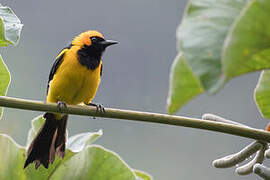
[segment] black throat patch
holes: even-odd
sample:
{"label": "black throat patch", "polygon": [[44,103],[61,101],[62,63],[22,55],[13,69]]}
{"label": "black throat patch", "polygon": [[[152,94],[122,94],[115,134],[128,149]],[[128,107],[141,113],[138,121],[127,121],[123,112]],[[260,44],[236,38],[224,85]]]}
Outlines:
{"label": "black throat patch", "polygon": [[96,69],[99,65],[101,60],[101,57],[104,51],[104,50],[97,46],[93,46],[93,45],[91,46],[85,46],[79,50],[77,51],[78,55],[80,64],[87,67],[87,68],[92,70]]}

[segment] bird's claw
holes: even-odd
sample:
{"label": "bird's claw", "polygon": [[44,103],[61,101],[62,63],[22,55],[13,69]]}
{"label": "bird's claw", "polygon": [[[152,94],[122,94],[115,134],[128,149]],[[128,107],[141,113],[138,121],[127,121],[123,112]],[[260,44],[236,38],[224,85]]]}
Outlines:
{"label": "bird's claw", "polygon": [[98,113],[105,114],[105,110],[104,106],[100,104],[90,103],[87,105],[91,106],[95,106],[96,108],[96,112]]}
{"label": "bird's claw", "polygon": [[105,113],[105,109],[103,105],[99,104],[97,104],[97,111],[101,112],[103,115]]}

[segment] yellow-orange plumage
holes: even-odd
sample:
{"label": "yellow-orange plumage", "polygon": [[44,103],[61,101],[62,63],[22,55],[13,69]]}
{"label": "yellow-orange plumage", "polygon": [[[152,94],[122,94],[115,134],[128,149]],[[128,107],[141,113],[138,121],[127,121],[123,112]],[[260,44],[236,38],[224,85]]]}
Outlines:
{"label": "yellow-orange plumage", "polygon": [[101,60],[99,65],[96,69],[92,70],[87,68],[88,67],[83,66],[79,63],[78,58],[77,52],[80,48],[80,46],[72,46],[69,50],[65,50],[65,53],[61,64],[57,70],[53,78],[50,83],[47,99],[47,102],[54,102],[63,101],[69,104],[78,104],[83,103],[88,104],[94,97],[98,88],[100,80],[100,74],[102,62]]}
{"label": "yellow-orange plumage", "polygon": [[89,31],[87,31],[82,33],[76,37],[74,39],[72,42],[73,45],[82,47],[82,46],[86,45],[88,46],[92,45],[92,43],[90,39],[90,37],[95,37],[95,36],[97,37],[104,38],[102,34],[100,32],[91,30]]}
{"label": "yellow-orange plumage", "polygon": [[[106,48],[108,46],[118,43],[114,41],[105,40],[102,34],[96,31],[87,31],[75,37],[70,46],[62,50],[57,57],[50,72],[47,90],[47,96],[46,100],[47,102],[63,104],[64,103],[74,105],[83,103],[85,104],[89,104],[95,96],[99,85],[102,68],[102,62],[101,57]],[[43,117],[45,118],[45,122],[41,129],[32,142],[27,151],[27,158],[24,167],[25,169],[30,163],[35,162],[35,167],[38,168],[41,164],[46,168],[48,168],[49,164],[54,162],[55,156],[56,154],[61,158],[63,158],[65,154],[66,134],[66,129],[68,116],[67,114],[53,113],[45,113]],[[92,103],[89,105],[95,105],[97,108],[102,107]]]}

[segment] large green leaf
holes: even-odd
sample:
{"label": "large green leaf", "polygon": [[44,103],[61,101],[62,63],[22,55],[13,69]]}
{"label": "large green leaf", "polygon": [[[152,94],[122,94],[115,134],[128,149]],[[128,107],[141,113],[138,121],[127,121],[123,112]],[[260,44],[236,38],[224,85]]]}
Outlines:
{"label": "large green leaf", "polygon": [[[68,150],[66,150],[65,156],[63,159],[59,159],[57,156],[52,166],[51,164],[48,169],[46,169],[42,166],[39,167],[38,170],[35,169],[34,164],[30,164],[25,170],[25,173],[28,179],[34,180],[37,179],[42,179],[50,177],[61,163],[67,160],[72,157],[75,153],[72,152]],[[27,146],[28,147],[34,138],[37,134],[39,130],[42,126],[45,121],[42,115],[40,115],[33,119],[31,124],[32,124],[31,128],[28,133],[27,144],[26,142]]]}
{"label": "large green leaf", "polygon": [[[16,45],[19,39],[21,30],[22,29],[22,25],[20,21],[10,8],[6,7],[4,7],[0,5],[0,46],[6,46],[9,44]],[[1,56],[0,57],[0,96],[5,96],[7,91],[8,86],[10,82],[10,74]],[[2,116],[2,108],[0,108],[0,119]]]}
{"label": "large green leaf", "polygon": [[[53,164],[50,165],[48,169],[46,169],[41,165],[36,171],[34,164],[30,164],[23,172],[23,176],[30,180],[41,179],[98,179],[120,179],[149,180],[152,178],[144,172],[135,171],[135,172],[131,169],[121,160],[119,156],[112,152],[107,150],[100,146],[89,146],[102,135],[102,129],[97,132],[91,133],[83,133],[73,136],[68,139],[67,148],[65,156],[63,159],[56,158]],[[27,142],[28,146],[29,145],[40,129],[44,122],[43,116],[39,116],[32,120],[32,127],[29,132]],[[25,159],[24,155],[20,161],[21,162],[19,166],[18,172],[20,172],[23,166]],[[23,154],[26,152],[23,148]],[[66,170],[69,170],[68,174]],[[91,175],[90,170],[92,173]]]}
{"label": "large green leaf", "polygon": [[222,48],[226,37],[233,23],[237,18],[248,1],[246,0],[191,0],[186,9],[182,22],[177,31],[177,38],[179,47],[183,54],[191,69],[201,82],[202,85],[205,90],[210,93],[214,93],[221,88],[225,81],[224,75],[222,74],[221,57]]}
{"label": "large green leaf", "polygon": [[8,46],[8,44],[15,45],[18,43],[20,36],[21,31],[23,26],[21,22],[11,9],[8,7],[0,6],[0,46]]}
{"label": "large green leaf", "polygon": [[[57,157],[52,165],[50,165],[48,169],[46,169],[42,166],[40,166],[38,170],[35,169],[34,164],[29,165],[25,172],[26,172],[28,178],[30,179],[34,179],[47,178],[51,176],[55,173],[56,169],[73,156],[84,149],[86,145],[90,145],[102,135],[102,131],[100,129],[100,131],[92,133],[84,133],[76,135],[72,137],[68,140],[68,145],[67,145],[69,149],[66,150],[65,156],[62,160]],[[39,130],[42,126],[45,121],[42,115],[40,115],[32,120],[32,126],[30,130],[29,131],[27,141],[27,146],[28,146],[37,134]]]}
{"label": "large green leaf", "polygon": [[89,146],[79,153],[74,156],[57,169],[55,173],[53,174],[52,179],[56,179],[56,180],[60,179],[71,180],[76,179],[107,180],[136,180],[135,174],[121,159],[118,155],[113,152],[106,149],[100,146],[95,146],[91,145],[93,146]]}
{"label": "large green leaf", "polygon": [[270,118],[270,82],[270,70],[266,70],[261,73],[261,75],[259,81],[255,90],[255,92],[254,96],[258,107],[260,111],[265,118]]}
{"label": "large green leaf", "polygon": [[[10,74],[0,54],[0,96],[5,96],[10,82]],[[4,108],[0,107],[0,120],[2,116],[3,109]]]}
{"label": "large green leaf", "polygon": [[224,49],[222,60],[225,73],[228,79],[232,77],[237,76],[252,71],[260,70],[261,69],[270,68],[270,22],[269,24],[270,16],[270,0],[252,0],[245,9],[241,16],[235,23],[227,38]]}
{"label": "large green leaf", "polygon": [[[24,171],[25,174],[27,178],[27,180],[45,179],[49,179],[55,172],[63,163],[71,158],[76,154],[67,149],[65,155],[66,156],[62,159],[59,159],[57,156],[53,164],[50,165],[48,169],[44,168],[42,165],[37,169],[35,169],[35,165],[33,163],[28,166]],[[22,164],[21,168],[23,168],[23,165],[25,164]],[[24,161],[26,160],[25,158]]]}
{"label": "large green leaf", "polygon": [[[86,147],[79,153],[74,156],[73,157],[74,153],[68,150],[63,160],[60,160],[57,158],[53,165],[50,165],[49,169],[45,169],[42,165],[38,170],[35,169],[33,164],[25,169],[23,167],[25,160],[25,149],[12,140],[12,138],[6,135],[0,134],[0,161],[4,162],[0,164],[0,179],[11,180],[19,179],[20,180],[52,179],[73,179],[71,180],[88,179],[94,180],[96,179],[100,180],[105,179],[122,180],[151,180],[151,176],[145,173],[140,171],[134,170],[134,172],[123,162],[119,156],[114,153],[99,146],[91,146]],[[91,142],[88,139],[87,142]]]}
{"label": "large green leaf", "polygon": [[86,146],[91,144],[99,138],[103,134],[102,130],[97,131],[99,132],[89,133],[91,132],[85,133],[83,133],[75,135],[69,138],[67,146],[69,150],[71,150],[73,152],[79,152],[86,148]]}
{"label": "large green leaf", "polygon": [[175,113],[178,109],[191,99],[199,94],[203,92],[203,90],[198,79],[191,70],[182,53],[180,52],[175,59],[173,64],[171,68],[170,83],[169,93],[167,102],[168,106],[168,110],[170,114],[171,114]]}
{"label": "large green leaf", "polygon": [[25,180],[27,179],[25,174],[24,173],[23,168],[23,164],[25,159],[24,154],[25,151],[23,147],[20,146],[12,140],[13,139],[8,136],[0,133],[0,179],[7,180],[13,180],[17,179],[21,180]]}

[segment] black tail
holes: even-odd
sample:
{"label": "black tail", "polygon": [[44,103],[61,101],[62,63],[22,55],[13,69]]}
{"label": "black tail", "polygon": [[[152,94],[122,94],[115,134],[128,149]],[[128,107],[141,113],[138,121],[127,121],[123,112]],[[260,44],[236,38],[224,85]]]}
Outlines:
{"label": "black tail", "polygon": [[56,119],[54,114],[50,113],[46,113],[44,114],[45,122],[32,142],[29,147],[27,153],[27,158],[25,162],[24,168],[26,168],[30,163],[35,162],[35,168],[37,169],[42,163],[45,168],[48,168],[49,164],[49,163],[53,163],[55,158],[55,154],[56,154],[61,158],[63,158],[65,154],[66,131],[66,127],[67,123],[68,115],[65,115],[59,120]]}

